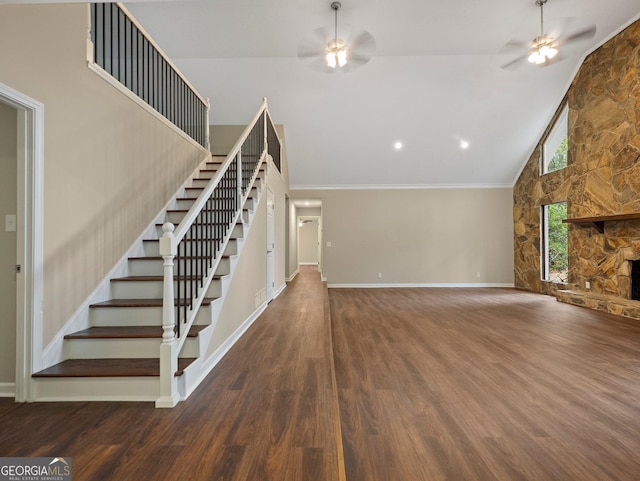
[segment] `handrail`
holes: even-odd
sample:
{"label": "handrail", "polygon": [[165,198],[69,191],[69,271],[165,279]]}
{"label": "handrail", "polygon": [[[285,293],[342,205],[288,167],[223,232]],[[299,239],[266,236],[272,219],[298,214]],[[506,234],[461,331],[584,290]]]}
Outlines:
{"label": "handrail", "polygon": [[145,31],[122,3],[93,3],[90,8],[92,49],[91,56],[92,67],[104,72],[117,81],[202,146],[208,148],[208,130],[209,102],[202,97],[162,50]]}
{"label": "handrail", "polygon": [[[221,166],[177,226],[167,223],[163,225],[163,235],[160,240],[160,254],[164,260],[163,316],[163,339],[160,350],[161,395],[155,405],[159,407],[173,407],[177,402],[177,388],[174,374],[176,370],[178,356],[205,296],[231,236],[234,227],[241,217],[244,203],[250,194],[250,187],[259,174],[259,167],[269,153],[267,126],[271,122],[265,98],[251,122],[246,128]],[[280,140],[276,137],[277,148],[280,149]]]}

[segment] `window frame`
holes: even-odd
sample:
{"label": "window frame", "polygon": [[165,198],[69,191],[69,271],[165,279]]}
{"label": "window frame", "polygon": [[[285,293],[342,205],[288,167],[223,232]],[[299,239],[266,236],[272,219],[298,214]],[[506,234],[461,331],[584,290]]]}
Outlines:
{"label": "window frame", "polygon": [[[567,161],[567,165],[561,168],[552,170],[548,170],[548,166],[562,141],[558,142],[557,146],[551,154],[547,153],[549,149],[547,145],[551,140],[556,140],[559,129],[565,130],[565,135],[561,139],[568,138],[568,126],[569,108],[568,104],[565,100],[558,111],[552,123],[545,133],[540,145],[539,162],[540,175],[545,175],[552,172],[556,172],[562,170],[568,166],[568,158]],[[567,157],[568,155],[568,147],[567,149]]]}
{"label": "window frame", "polygon": [[[565,204],[565,210],[568,209],[568,204],[566,200],[562,201],[548,203],[540,205],[540,248],[541,252],[540,259],[540,277],[542,281],[557,284],[565,284],[568,282],[568,278],[564,282],[551,279],[550,271],[549,252],[549,206],[557,204]],[[568,229],[567,231],[567,255],[568,253]]]}

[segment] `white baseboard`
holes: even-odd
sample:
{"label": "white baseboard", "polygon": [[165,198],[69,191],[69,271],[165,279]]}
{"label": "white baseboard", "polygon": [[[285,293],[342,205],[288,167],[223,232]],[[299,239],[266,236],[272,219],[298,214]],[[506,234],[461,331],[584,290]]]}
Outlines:
{"label": "white baseboard", "polygon": [[513,288],[515,287],[513,283],[396,283],[394,284],[328,284],[328,288],[488,288]]}
{"label": "white baseboard", "polygon": [[318,262],[299,262],[299,266],[317,266],[318,264]]}
{"label": "white baseboard", "polygon": [[0,397],[5,398],[15,398],[15,383],[0,383]]}
{"label": "white baseboard", "polygon": [[299,269],[297,269],[291,276],[286,279],[286,282],[291,282],[299,273]]}
{"label": "white baseboard", "polygon": [[287,287],[286,282],[282,284],[275,292],[272,300],[277,298],[285,289]]}

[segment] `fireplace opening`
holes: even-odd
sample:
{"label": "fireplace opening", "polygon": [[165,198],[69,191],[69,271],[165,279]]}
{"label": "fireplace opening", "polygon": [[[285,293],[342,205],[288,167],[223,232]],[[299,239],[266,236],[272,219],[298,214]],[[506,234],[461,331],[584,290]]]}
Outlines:
{"label": "fireplace opening", "polygon": [[631,261],[631,296],[630,296],[632,300],[640,300],[640,260]]}

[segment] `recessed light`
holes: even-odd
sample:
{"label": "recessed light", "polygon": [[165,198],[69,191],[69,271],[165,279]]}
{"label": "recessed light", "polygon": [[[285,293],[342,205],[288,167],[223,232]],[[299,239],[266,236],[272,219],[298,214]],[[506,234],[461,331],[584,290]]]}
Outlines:
{"label": "recessed light", "polygon": [[397,150],[401,150],[403,146],[402,142],[398,141],[397,140],[394,144],[394,148]]}
{"label": "recessed light", "polygon": [[467,149],[469,146],[469,142],[463,139],[463,140],[460,141],[460,148],[463,149]]}

